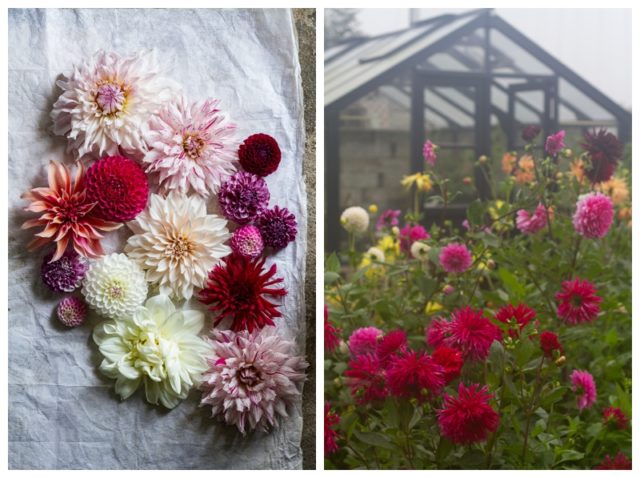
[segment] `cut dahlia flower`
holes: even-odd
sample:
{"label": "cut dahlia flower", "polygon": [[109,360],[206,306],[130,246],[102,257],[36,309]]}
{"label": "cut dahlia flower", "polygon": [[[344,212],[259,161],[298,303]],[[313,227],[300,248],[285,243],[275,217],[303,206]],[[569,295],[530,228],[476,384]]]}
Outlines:
{"label": "cut dahlia flower", "polygon": [[57,261],[62,257],[68,246],[72,246],[78,254],[91,258],[98,258],[104,254],[100,241],[103,236],[101,232],[110,231],[120,228],[121,224],[107,221],[96,216],[93,211],[95,203],[88,202],[84,185],[84,170],[82,164],[78,164],[74,179],[66,166],[55,161],[51,161],[48,167],[48,187],[35,188],[23,195],[22,198],[32,202],[25,210],[36,213],[41,213],[40,217],[26,221],[22,226],[23,229],[41,226],[45,228],[36,234],[36,238],[27,246],[30,251],[54,242],[57,248],[49,262]]}

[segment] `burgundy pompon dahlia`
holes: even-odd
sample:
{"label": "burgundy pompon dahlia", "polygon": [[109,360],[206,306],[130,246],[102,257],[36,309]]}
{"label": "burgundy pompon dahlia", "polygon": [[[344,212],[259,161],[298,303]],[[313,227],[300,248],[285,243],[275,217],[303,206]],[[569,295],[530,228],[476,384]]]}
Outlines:
{"label": "burgundy pompon dahlia", "polygon": [[243,171],[235,173],[221,185],[218,195],[218,199],[222,212],[226,218],[240,224],[246,224],[252,221],[265,211],[270,198],[270,194],[266,182],[259,176]]}
{"label": "burgundy pompon dahlia", "polygon": [[584,136],[584,141],[581,145],[584,150],[588,153],[591,160],[591,165],[585,172],[589,180],[594,184],[609,180],[615,171],[618,162],[622,157],[624,150],[624,146],[615,135],[603,129],[597,131],[587,132]]}
{"label": "burgundy pompon dahlia", "polygon": [[274,208],[265,210],[256,220],[256,224],[259,229],[266,246],[278,250],[283,249],[289,243],[295,240],[297,232],[297,224],[295,216],[286,208],[282,208],[275,206]]}
{"label": "burgundy pompon dahlia", "polygon": [[41,277],[44,284],[53,291],[58,293],[71,292],[80,286],[83,279],[89,267],[88,262],[73,249],[67,249],[59,260],[51,262],[55,251],[53,251],[44,257],[41,267]]}
{"label": "burgundy pompon dahlia", "polygon": [[260,133],[247,137],[239,148],[238,155],[241,166],[247,171],[262,177],[266,176],[277,170],[281,160],[281,151],[277,142],[274,138],[266,134]]}
{"label": "burgundy pompon dahlia", "polygon": [[540,335],[540,346],[546,358],[553,358],[553,352],[557,350],[561,353],[563,353],[563,348],[556,334],[550,331],[543,331]]}

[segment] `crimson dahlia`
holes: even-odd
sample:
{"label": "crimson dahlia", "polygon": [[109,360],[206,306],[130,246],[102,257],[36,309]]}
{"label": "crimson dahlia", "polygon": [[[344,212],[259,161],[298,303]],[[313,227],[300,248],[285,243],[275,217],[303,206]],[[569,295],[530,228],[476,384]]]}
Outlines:
{"label": "crimson dahlia", "polygon": [[615,422],[616,426],[620,429],[624,429],[628,428],[629,419],[620,408],[614,407],[608,407],[603,410],[603,421],[606,423]]}
{"label": "crimson dahlia", "polygon": [[496,314],[495,318],[502,323],[512,325],[508,332],[511,337],[518,337],[523,328],[532,320],[536,317],[536,311],[524,304],[519,304],[515,307],[511,304],[501,307]]}
{"label": "crimson dahlia", "polygon": [[401,330],[396,330],[389,332],[378,341],[376,350],[376,354],[382,366],[386,366],[391,358],[398,354],[403,354],[407,347],[407,337],[405,332]]}
{"label": "crimson dahlia", "polygon": [[433,360],[444,368],[444,377],[447,384],[460,376],[461,370],[464,363],[461,352],[452,348],[445,346],[439,346],[433,351],[432,356]]}
{"label": "crimson dahlia", "polygon": [[264,177],[274,172],[278,168],[281,158],[281,151],[277,142],[274,138],[266,134],[260,133],[248,137],[239,148],[238,155],[241,166],[248,172]]}
{"label": "crimson dahlia", "polygon": [[548,358],[552,358],[554,350],[558,350],[561,354],[563,352],[563,348],[558,339],[558,337],[555,333],[548,331],[543,331],[540,335],[540,346],[543,351],[544,355]]}
{"label": "crimson dahlia", "polygon": [[329,320],[328,308],[325,304],[324,311],[324,346],[325,350],[329,352],[333,352],[339,345],[340,340],[339,336],[340,330],[335,327]]}
{"label": "crimson dahlia", "polygon": [[619,451],[613,460],[611,459],[609,455],[606,455],[604,461],[594,468],[596,470],[632,470],[632,462],[623,452]]}
{"label": "crimson dahlia", "polygon": [[556,294],[556,299],[559,303],[557,310],[558,316],[562,319],[569,325],[574,325],[595,320],[600,310],[600,303],[603,299],[596,295],[596,290],[593,284],[586,280],[581,280],[577,278],[571,281],[564,281],[562,284],[562,290]]}
{"label": "crimson dahlia", "polygon": [[388,396],[388,392],[383,367],[380,359],[372,354],[365,354],[356,356],[349,361],[347,369],[344,374],[346,378],[346,384],[351,388],[351,392],[358,404],[364,404],[383,400]]}
{"label": "crimson dahlia", "polygon": [[331,405],[329,402],[325,402],[324,415],[324,429],[325,451],[325,455],[329,455],[338,451],[338,446],[336,441],[339,437],[337,432],[332,428],[339,424],[340,418],[337,414],[331,411]]}
{"label": "crimson dahlia", "polygon": [[430,356],[423,352],[419,352],[408,350],[404,354],[396,356],[390,359],[386,373],[387,383],[391,394],[395,396],[410,398],[414,397],[423,400],[427,392],[431,396],[439,394],[445,384],[445,369]]}
{"label": "crimson dahlia", "polygon": [[467,306],[467,307],[455,310],[452,314],[452,321],[449,326],[449,331],[450,335],[444,339],[444,344],[461,351],[465,360],[485,360],[488,356],[490,347],[494,340],[499,340],[503,337],[500,328],[490,322],[487,318],[483,316],[483,310],[476,311]]}

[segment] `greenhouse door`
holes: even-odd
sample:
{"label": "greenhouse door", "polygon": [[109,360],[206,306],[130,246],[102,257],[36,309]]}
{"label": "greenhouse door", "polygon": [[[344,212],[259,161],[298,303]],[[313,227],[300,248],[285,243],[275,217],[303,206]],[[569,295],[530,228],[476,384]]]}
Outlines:
{"label": "greenhouse door", "polygon": [[[539,125],[543,132],[538,138],[539,142],[555,132],[558,122],[558,90],[556,77],[542,77],[522,83],[511,84],[508,88],[508,121],[509,129],[507,133],[509,149],[517,149],[525,144],[520,136],[522,128],[530,124]],[[527,110],[520,108],[521,104],[527,106]],[[532,114],[531,111],[537,111],[537,114]]]}

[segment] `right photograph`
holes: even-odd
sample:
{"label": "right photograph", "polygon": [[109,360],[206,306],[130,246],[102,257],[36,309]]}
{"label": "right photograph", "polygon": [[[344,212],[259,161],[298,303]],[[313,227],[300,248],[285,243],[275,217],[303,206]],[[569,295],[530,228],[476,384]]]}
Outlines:
{"label": "right photograph", "polygon": [[632,134],[631,9],[505,9],[326,9],[324,39],[325,222],[324,329],[324,469],[632,469],[632,290],[631,165]]}

